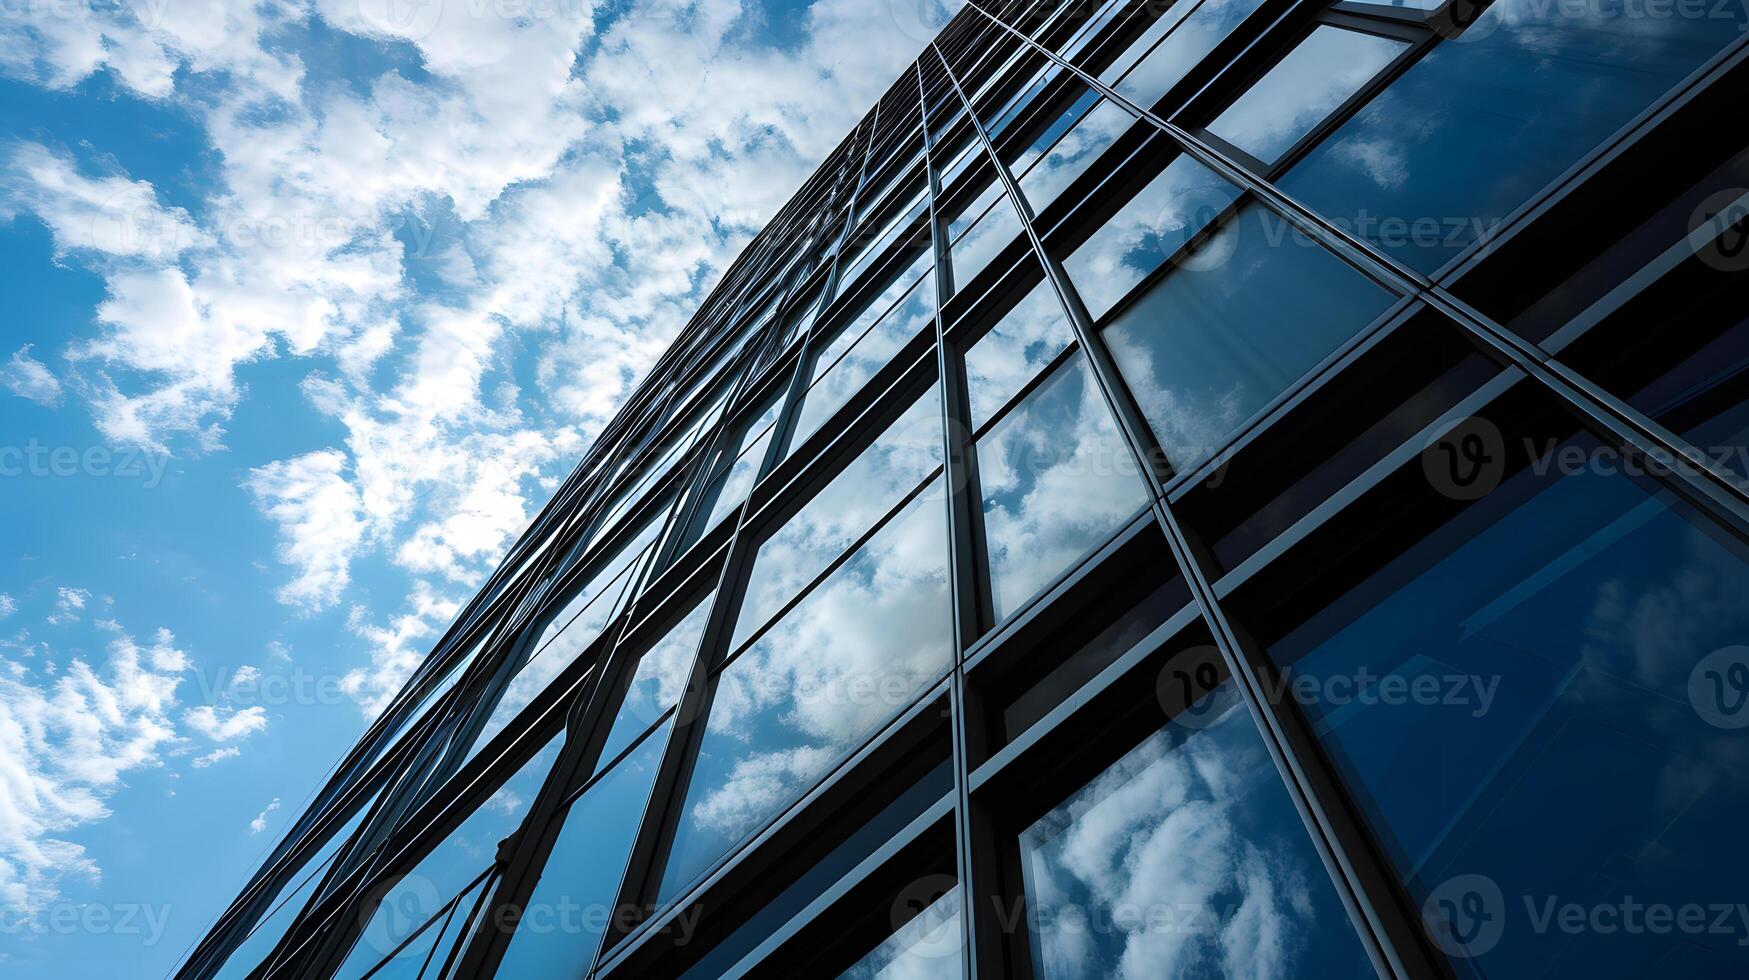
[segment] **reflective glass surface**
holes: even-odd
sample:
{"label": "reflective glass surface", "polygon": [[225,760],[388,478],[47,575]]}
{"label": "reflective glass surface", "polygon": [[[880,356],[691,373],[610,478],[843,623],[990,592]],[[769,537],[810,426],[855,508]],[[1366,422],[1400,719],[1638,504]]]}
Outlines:
{"label": "reflective glass surface", "polygon": [[1018,213],[1004,195],[991,205],[988,211],[953,244],[951,254],[954,281],[956,290],[966,286],[1011,242],[1023,232]]}
{"label": "reflective glass surface", "polygon": [[731,645],[739,644],[871,527],[942,461],[942,439],[938,392],[932,387],[850,464],[759,546]]}
{"label": "reflective glass surface", "polygon": [[1211,132],[1269,165],[1364,86],[1409,45],[1405,41],[1321,25],[1226,108],[1208,127]]}
{"label": "reflective glass surface", "polygon": [[[841,343],[842,334],[821,352],[814,368],[816,380],[804,396],[798,413],[791,445],[799,445],[882,368],[907,341],[930,326],[935,310],[934,277],[932,267],[876,322],[852,339],[853,343]],[[921,262],[933,262],[927,252]]]}
{"label": "reflective glass surface", "polygon": [[1187,157],[1177,157],[1064,261],[1064,267],[1095,322],[1121,300],[1132,288],[1205,227],[1237,198],[1239,191],[1209,169]]}
{"label": "reflective glass surface", "polygon": [[957,888],[945,894],[910,920],[890,937],[840,975],[840,980],[923,980],[927,978],[957,978],[964,975],[961,950],[963,931],[960,922],[960,896]]}
{"label": "reflective glass surface", "polygon": [[[1656,487],[1618,474],[1611,451],[1582,435],[1562,443],[1537,444],[1541,458],[1417,541],[1270,648],[1382,843],[1424,914],[1429,935],[1464,976],[1728,976],[1749,972],[1749,923],[1677,924],[1678,909],[1738,905],[1749,877],[1749,853],[1738,843],[1749,796],[1740,761],[1749,747],[1749,648],[1740,644],[1749,620],[1749,573],[1743,544]],[[1646,909],[1657,905],[1668,929],[1647,929]],[[1329,678],[1359,682],[1341,690]]]}
{"label": "reflective glass surface", "polygon": [[666,725],[649,734],[636,748],[554,818],[564,822],[498,969],[499,977],[580,978],[584,977],[594,957],[604,923],[610,920],[617,891],[666,739]]}
{"label": "reflective glass surface", "polygon": [[1042,280],[966,351],[965,362],[970,410],[969,420],[974,431],[981,428],[1016,394],[1062,351],[1073,342],[1073,335],[1049,282]]}
{"label": "reflective glass surface", "polygon": [[433,917],[445,911],[445,906],[494,862],[499,842],[517,829],[557,756],[564,739],[562,733],[542,748],[399,881],[382,894],[381,901],[336,977],[357,978],[393,952],[396,960],[423,960],[428,947],[415,942],[397,952],[395,948]]}
{"label": "reflective glass surface", "polygon": [[915,498],[756,641],[720,671],[659,895],[664,902],[815,782],[887,720],[902,710],[946,672],[953,654],[944,493],[939,480]]}
{"label": "reflective glass surface", "polygon": [[689,676],[714,598],[714,591],[702,599],[648,650],[641,655],[624,691],[599,758],[601,766],[610,763],[641,734],[653,725],[679,700]]}
{"label": "reflective glass surface", "polygon": [[[1214,233],[1197,256],[1171,270],[1112,321],[1102,333],[1123,376],[1175,470],[1188,470],[1217,451],[1232,431],[1391,305],[1393,297],[1308,239],[1291,234],[1285,222],[1258,204],[1248,205]],[[1283,311],[1279,298],[1295,296],[1292,311]]]}
{"label": "reflective glass surface", "polygon": [[999,621],[1105,539],[1149,501],[1145,486],[1083,358],[1077,356],[1063,364],[977,441],[977,456],[994,612]]}
{"label": "reflective glass surface", "polygon": [[1035,976],[1043,980],[1108,977],[1154,980],[1211,977],[1289,978],[1371,977],[1374,973],[1248,711],[1232,692],[1228,682],[1133,750],[1023,832],[1020,841]]}
{"label": "reflective glass surface", "polygon": [[[1261,5],[1261,0],[1178,0],[1169,6],[1126,53],[1100,74],[1101,79],[1130,101],[1144,109],[1149,108]],[[1156,37],[1165,37],[1150,50],[1142,47]]]}
{"label": "reflective glass surface", "polygon": [[1134,118],[1110,101],[1102,100],[1074,122],[1073,127],[1024,171],[1017,183],[1036,214],[1042,212],[1078,177],[1087,171],[1106,149],[1134,123]]}
{"label": "reflective glass surface", "polygon": [[1433,272],[1742,32],[1746,12],[1741,5],[1718,6],[1718,16],[1647,16],[1620,5],[1574,5],[1572,9],[1544,7],[1535,0],[1502,0],[1489,6],[1456,42],[1440,43],[1277,181],[1288,193],[1420,272]]}

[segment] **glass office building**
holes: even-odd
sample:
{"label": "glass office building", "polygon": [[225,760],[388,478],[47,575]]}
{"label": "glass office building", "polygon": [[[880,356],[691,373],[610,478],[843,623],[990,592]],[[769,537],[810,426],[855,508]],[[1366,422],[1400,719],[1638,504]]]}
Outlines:
{"label": "glass office building", "polygon": [[1709,2],[1164,0],[1011,4],[979,0],[961,9],[742,255],[489,581],[183,965],[184,976],[1542,977],[1749,976],[1749,489],[1749,98],[1745,5]]}

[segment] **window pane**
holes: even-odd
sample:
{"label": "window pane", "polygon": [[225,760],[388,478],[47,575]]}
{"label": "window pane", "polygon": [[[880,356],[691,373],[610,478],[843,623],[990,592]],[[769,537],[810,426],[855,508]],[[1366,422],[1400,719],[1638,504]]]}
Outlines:
{"label": "window pane", "polygon": [[957,240],[971,225],[979,219],[990,206],[1002,196],[1003,187],[992,172],[986,176],[986,182],[976,196],[955,209],[948,221],[946,234],[949,241]]}
{"label": "window pane", "polygon": [[923,980],[927,978],[956,978],[964,976],[961,952],[960,891],[955,888],[939,898],[842,974],[839,980]]}
{"label": "window pane", "polygon": [[932,387],[850,464],[764,542],[757,552],[731,646],[738,645],[856,540],[891,510],[905,493],[916,487],[942,460],[942,434],[938,391]]}
{"label": "window pane", "polygon": [[1210,131],[1269,165],[1358,91],[1409,46],[1408,42],[1321,25],[1231,104],[1209,125]]}
{"label": "window pane", "polygon": [[1745,10],[1741,5],[1721,5],[1720,16],[1651,18],[1615,5],[1582,5],[1569,12],[1549,11],[1536,0],[1502,0],[1486,8],[1458,42],[1442,42],[1279,180],[1284,190],[1420,272],[1433,272],[1742,32]]}
{"label": "window pane", "polygon": [[[1184,472],[1212,455],[1240,425],[1392,304],[1393,297],[1308,239],[1293,234],[1284,221],[1258,204],[1245,207],[1209,239],[1200,255],[1170,271],[1112,322],[1103,335],[1125,380],[1174,468]],[[1283,302],[1291,304],[1292,316],[1284,316]]]}
{"label": "window pane", "polygon": [[1206,167],[1180,155],[1065,260],[1064,266],[1092,317],[1096,322],[1123,298],[1136,284],[1158,267],[1237,198],[1239,191]]}
{"label": "window pane", "polygon": [[1077,178],[1089,168],[1136,120],[1111,101],[1101,101],[1019,178],[1019,186],[1036,214],[1042,212]]}
{"label": "window pane", "polygon": [[601,765],[610,763],[641,734],[657,723],[668,709],[677,703],[689,677],[714,597],[714,591],[702,599],[654,645],[641,655],[623,694],[599,758]]}
{"label": "window pane", "polygon": [[878,229],[865,226],[856,230],[853,246],[847,243],[847,252],[852,255],[840,277],[840,292],[849,289],[866,270],[871,267],[926,209],[925,189],[919,190],[885,226]]}
{"label": "window pane", "polygon": [[1066,106],[1059,116],[1029,142],[1016,151],[1006,150],[1002,154],[1014,174],[1022,173],[1038,159],[1099,100],[1098,92],[1080,85],[1080,91],[1076,98]]}
{"label": "window pane", "polygon": [[935,313],[936,298],[933,271],[925,274],[907,294],[834,363],[816,365],[817,380],[804,396],[791,446],[799,445],[890,361],[895,353],[920,332],[930,327]]}
{"label": "window pane", "polygon": [[[1149,28],[1144,37],[1099,77],[1120,94],[1142,108],[1151,108],[1160,98],[1261,5],[1261,0],[1178,0]],[[1166,37],[1136,64],[1134,60],[1148,40],[1162,35]]]}
{"label": "window pane", "polygon": [[554,818],[564,822],[497,971],[503,977],[582,978],[591,966],[605,921],[609,921],[617,891],[666,741],[666,725],[646,737],[635,749]]}
{"label": "window pane", "polygon": [[1087,368],[1078,357],[1067,362],[990,429],[976,444],[994,611],[1000,621],[1094,547],[1105,540],[1149,501],[1144,484]]}
{"label": "window pane", "polygon": [[[406,875],[386,891],[337,976],[356,979],[391,952],[462,891],[494,860],[499,842],[517,829],[556,759],[564,738],[562,732],[532,757]],[[394,958],[422,961],[427,948],[415,941]]]}
{"label": "window pane", "polygon": [[1073,341],[1072,333],[1048,281],[1041,281],[966,352],[965,359],[972,427],[975,432]]}
{"label": "window pane", "polygon": [[1041,980],[1092,977],[1178,978],[1220,977],[1321,978],[1373,976],[1373,971],[1253,722],[1227,683],[1106,770],[1021,834],[1022,869],[1027,894],[1034,972]]}
{"label": "window pane", "polygon": [[938,478],[758,640],[721,670],[659,895],[665,902],[800,794],[945,673],[953,655],[943,486]]}
{"label": "window pane", "polygon": [[951,256],[956,291],[969,284],[1004,248],[1024,231],[1016,210],[1003,194],[990,208],[952,247]]}
{"label": "window pane", "polygon": [[[1294,678],[1299,699],[1442,949],[1467,959],[1455,969],[1464,976],[1744,976],[1749,964],[1740,923],[1722,931],[1693,926],[1661,930],[1560,928],[1562,907],[1619,915],[1624,902],[1687,908],[1740,902],[1749,867],[1740,827],[1749,799],[1741,761],[1748,746],[1745,707],[1749,579],[1743,545],[1666,492],[1620,475],[1610,453],[1587,435],[1537,448],[1540,458],[1366,576],[1321,613],[1269,646],[1272,658]],[[1363,679],[1363,688],[1340,704],[1329,678]],[[1554,909],[1556,928],[1537,928],[1544,909]]]}

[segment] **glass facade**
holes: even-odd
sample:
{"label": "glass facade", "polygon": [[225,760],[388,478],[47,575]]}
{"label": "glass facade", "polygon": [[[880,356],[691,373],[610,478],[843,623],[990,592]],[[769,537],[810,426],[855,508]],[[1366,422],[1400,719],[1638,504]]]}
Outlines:
{"label": "glass facade", "polygon": [[1034,1],[965,4],[743,252],[523,537],[179,969],[184,978],[231,977],[1591,977],[1749,976],[1749,856],[1737,832],[1749,781],[1749,140],[1733,125],[1749,92],[1743,5],[1329,0]]}

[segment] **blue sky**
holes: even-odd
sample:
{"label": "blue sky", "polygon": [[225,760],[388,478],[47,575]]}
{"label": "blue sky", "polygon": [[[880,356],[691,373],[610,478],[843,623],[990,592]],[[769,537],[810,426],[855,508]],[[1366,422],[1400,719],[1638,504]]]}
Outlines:
{"label": "blue sky", "polygon": [[21,0],[0,10],[0,490],[0,973],[10,976],[162,975],[215,917],[325,773],[427,649],[743,245],[912,58],[943,15],[937,0],[654,0],[267,0]]}

